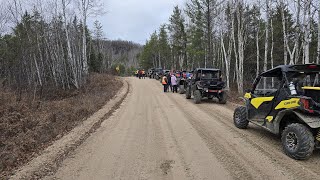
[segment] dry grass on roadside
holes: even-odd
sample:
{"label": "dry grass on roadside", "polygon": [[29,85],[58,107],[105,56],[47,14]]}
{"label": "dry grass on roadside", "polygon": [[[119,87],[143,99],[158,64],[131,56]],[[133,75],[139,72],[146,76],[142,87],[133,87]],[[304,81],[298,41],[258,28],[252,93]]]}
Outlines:
{"label": "dry grass on roadside", "polygon": [[3,179],[9,175],[13,169],[25,163],[50,144],[54,140],[59,138],[72,129],[86,118],[95,112],[99,109],[118,92],[122,85],[122,82],[118,81],[112,76],[104,74],[95,74],[90,77],[87,87],[77,90],[64,91],[51,89],[45,90],[42,98],[34,100],[31,94],[23,94],[23,99],[19,102],[16,101],[16,95],[8,90],[0,89],[0,175],[0,179]]}

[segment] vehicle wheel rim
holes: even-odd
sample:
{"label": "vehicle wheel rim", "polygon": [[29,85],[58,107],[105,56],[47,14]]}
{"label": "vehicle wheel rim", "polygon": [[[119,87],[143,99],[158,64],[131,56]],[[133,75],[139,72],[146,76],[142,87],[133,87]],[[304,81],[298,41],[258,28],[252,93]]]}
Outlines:
{"label": "vehicle wheel rim", "polygon": [[286,142],[287,146],[290,150],[294,150],[296,149],[298,144],[298,140],[297,135],[293,132],[289,132],[286,136]]}

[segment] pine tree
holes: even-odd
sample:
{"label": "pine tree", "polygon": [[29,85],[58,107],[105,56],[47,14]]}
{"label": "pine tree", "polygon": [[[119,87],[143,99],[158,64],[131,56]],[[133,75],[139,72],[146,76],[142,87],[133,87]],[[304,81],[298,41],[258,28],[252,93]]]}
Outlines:
{"label": "pine tree", "polygon": [[186,52],[187,44],[187,36],[185,30],[185,20],[183,16],[181,11],[177,5],[174,9],[173,13],[169,20],[170,21],[169,28],[170,34],[170,38],[172,49],[173,54],[172,55],[175,68],[177,68],[177,61],[179,66],[178,68],[183,69],[188,66],[187,61],[187,56]]}
{"label": "pine tree", "polygon": [[187,35],[188,39],[187,50],[188,57],[190,58],[191,69],[195,68],[196,67],[202,67],[205,65],[204,58],[205,60],[205,55],[204,26],[203,19],[204,15],[203,14],[201,5],[199,1],[197,0],[192,0],[188,3],[187,4],[186,13],[190,20],[187,30]]}
{"label": "pine tree", "polygon": [[170,60],[170,48],[168,40],[168,34],[166,29],[166,25],[161,25],[159,32],[158,38],[158,43],[159,57],[161,60],[162,64],[164,68],[170,68],[172,64]]}

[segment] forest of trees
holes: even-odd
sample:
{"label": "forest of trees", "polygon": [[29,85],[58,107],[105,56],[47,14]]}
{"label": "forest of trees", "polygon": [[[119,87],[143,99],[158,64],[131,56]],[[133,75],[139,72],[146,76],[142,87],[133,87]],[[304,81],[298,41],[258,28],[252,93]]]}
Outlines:
{"label": "forest of trees", "polygon": [[140,45],[125,41],[110,41],[105,39],[101,24],[96,21],[92,30],[89,30],[87,25],[88,17],[103,14],[101,1],[97,0],[41,0],[31,1],[13,0],[2,4],[0,11],[0,83],[4,86],[12,87],[19,94],[26,92],[33,92],[41,95],[42,88],[77,89],[85,85],[90,72],[110,72],[110,68],[121,64],[125,68],[139,65],[137,58],[141,49]]}
{"label": "forest of trees", "polygon": [[320,55],[320,0],[259,0],[255,1],[233,0],[220,1],[218,0],[186,0],[186,4],[183,9],[177,6],[175,7],[173,12],[167,23],[160,26],[148,39],[140,56],[140,65],[145,68],[158,67],[175,70],[191,70],[198,67],[204,67],[208,68],[213,67],[222,69],[228,88],[242,94],[244,87],[248,86],[256,75],[266,70],[281,64],[292,64],[319,63]]}

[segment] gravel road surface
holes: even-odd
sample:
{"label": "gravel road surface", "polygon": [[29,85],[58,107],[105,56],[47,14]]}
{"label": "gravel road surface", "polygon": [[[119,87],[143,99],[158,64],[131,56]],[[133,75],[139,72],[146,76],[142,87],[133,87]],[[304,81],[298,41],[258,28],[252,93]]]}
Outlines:
{"label": "gravel road surface", "polygon": [[130,85],[130,92],[118,110],[109,119],[105,120],[99,129],[94,133],[67,158],[55,174],[45,179],[87,180],[92,179],[98,180],[111,179],[193,179],[197,180],[206,179],[319,179],[320,171],[320,152],[316,150],[308,161],[294,161],[282,153],[279,137],[273,135],[253,125],[246,130],[241,130],[234,127],[232,119],[234,107],[229,104],[223,105],[207,100],[198,105],[193,104],[193,100],[187,100],[184,95],[162,92],[162,85],[156,80],[146,79],[126,78]]}

